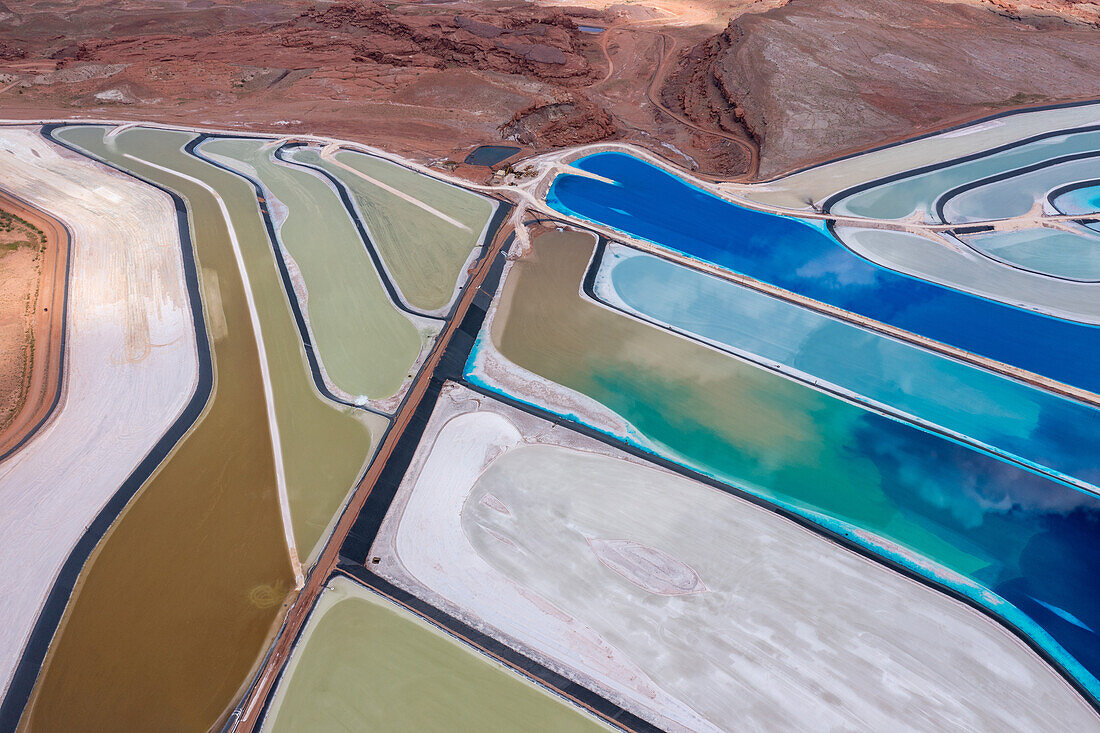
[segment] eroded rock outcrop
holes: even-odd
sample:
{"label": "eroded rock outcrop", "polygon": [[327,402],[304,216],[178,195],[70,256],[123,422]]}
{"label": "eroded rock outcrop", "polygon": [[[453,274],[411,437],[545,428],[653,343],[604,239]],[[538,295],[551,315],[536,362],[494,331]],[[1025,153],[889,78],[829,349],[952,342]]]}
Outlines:
{"label": "eroded rock outcrop", "polygon": [[957,121],[1010,108],[1100,95],[1100,36],[1094,28],[1061,21],[1055,28],[1037,20],[1044,30],[984,8],[920,0],[794,0],[783,7],[735,18],[723,32],[688,51],[662,92],[665,104],[678,105],[692,120],[725,129],[741,124],[761,145],[760,176],[767,177],[810,163]]}
{"label": "eroded rock outcrop", "polygon": [[501,136],[535,148],[550,147],[561,147],[586,144],[606,139],[614,135],[617,130],[613,119],[609,113],[582,95],[577,94],[564,101],[534,104],[520,111],[508,122],[500,127]]}
{"label": "eroded rock outcrop", "polygon": [[525,15],[477,14],[404,14],[374,2],[347,2],[329,6],[313,6],[285,28],[284,42],[302,47],[315,42],[331,42],[331,32],[311,39],[309,31],[323,29],[357,37],[353,41],[356,58],[395,65],[440,68],[455,66],[522,75],[543,80],[581,84],[591,81],[596,72],[580,50],[583,41],[573,20],[562,13],[533,7]]}

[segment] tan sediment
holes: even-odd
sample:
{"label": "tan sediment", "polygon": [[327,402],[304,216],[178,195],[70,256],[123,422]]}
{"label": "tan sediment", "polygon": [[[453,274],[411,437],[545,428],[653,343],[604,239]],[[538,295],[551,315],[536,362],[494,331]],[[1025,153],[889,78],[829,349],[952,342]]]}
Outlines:
{"label": "tan sediment", "polygon": [[[64,328],[64,308],[68,263],[69,235],[63,224],[53,217],[10,194],[0,190],[0,209],[13,214],[39,229],[46,236],[36,255],[34,286],[36,292],[30,293],[22,314],[0,312],[0,321],[9,317],[20,318],[22,326],[18,331],[22,337],[20,344],[2,343],[0,350],[22,355],[22,374],[7,372],[1,378],[10,383],[3,385],[15,399],[10,413],[0,412],[0,455],[5,454],[27,437],[50,412],[61,386],[60,374]],[[16,284],[5,277],[3,281],[5,289]]]}
{"label": "tan sediment", "polygon": [[0,537],[0,619],[0,685],[7,687],[40,612],[70,552],[105,505],[155,445],[193,395],[198,376],[198,357],[175,212],[168,195],[47,142],[37,129],[0,129],[0,176],[6,189],[65,223],[72,236],[66,321],[63,396],[51,418],[18,450],[0,464]]}
{"label": "tan sediment", "polygon": [[55,637],[20,725],[25,730],[204,730],[216,726],[269,639],[294,580],[282,528],[261,375],[242,280],[217,203],[209,193],[189,181],[122,157],[124,151],[172,164],[183,154],[171,146],[190,137],[182,133],[166,141],[139,130],[126,131],[104,146],[101,128],[75,135],[68,130],[58,133],[119,165],[177,189],[189,202],[193,242],[200,267],[216,271],[227,336],[212,344],[215,384],[204,413],[125,509],[86,564]]}
{"label": "tan sediment", "polygon": [[295,587],[300,588],[304,581],[301,561],[295,539],[289,505],[279,426],[275,413],[275,405],[268,357],[264,345],[263,336],[254,296],[236,232],[224,200],[213,187],[203,181],[179,171],[125,153],[124,158],[149,166],[166,174],[178,176],[202,188],[214,198],[224,221],[242,283],[253,334],[259,354],[259,362],[274,461],[275,475],[281,515],[290,561],[295,577]]}

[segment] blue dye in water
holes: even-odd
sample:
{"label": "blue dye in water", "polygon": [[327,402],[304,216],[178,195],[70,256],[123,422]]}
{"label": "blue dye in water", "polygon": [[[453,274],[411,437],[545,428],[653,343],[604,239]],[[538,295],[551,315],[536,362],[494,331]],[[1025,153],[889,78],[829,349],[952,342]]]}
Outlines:
{"label": "blue dye in water", "polygon": [[1077,214],[1100,213],[1100,185],[1078,188],[1061,195],[1054,200],[1056,208],[1068,214]]}
{"label": "blue dye in water", "polygon": [[889,337],[651,255],[636,255],[620,261],[606,255],[599,271],[611,276],[596,282],[596,294],[606,298],[609,290],[637,313],[720,344],[790,367],[978,442],[1030,464],[1100,488],[1100,410]]}
{"label": "blue dye in water", "polygon": [[546,200],[556,210],[613,227],[618,230],[816,300],[994,360],[1013,365],[1082,389],[1100,393],[1100,328],[1054,318],[991,301],[882,268],[854,254],[830,236],[800,220],[742,208],[695,187],[653,165],[623,153],[597,153],[573,162],[574,166],[616,182],[609,183],[583,176],[559,175],[552,185]]}

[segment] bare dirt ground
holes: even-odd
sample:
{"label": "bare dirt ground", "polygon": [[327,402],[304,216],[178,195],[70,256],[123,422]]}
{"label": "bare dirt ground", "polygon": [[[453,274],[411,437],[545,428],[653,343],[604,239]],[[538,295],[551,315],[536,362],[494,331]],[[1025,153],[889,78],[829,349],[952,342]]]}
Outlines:
{"label": "bare dirt ground", "polygon": [[663,99],[692,120],[727,130],[744,129],[760,144],[760,177],[771,177],[798,167],[1011,108],[1100,96],[1100,34],[1097,27],[1079,21],[1088,17],[1080,3],[1044,3],[1047,12],[1063,9],[1066,17],[1040,14],[1018,1],[1011,13],[999,5],[970,5],[920,0],[793,0],[780,8],[735,18],[723,32],[689,50],[663,90]]}
{"label": "bare dirt ground", "polygon": [[63,328],[63,314],[68,236],[61,224],[17,200],[0,192],[0,302],[0,456],[18,443],[48,414],[58,390]]}
{"label": "bare dirt ground", "polygon": [[[731,178],[765,175],[913,132],[1003,109],[1100,94],[1097,54],[1098,5],[1061,0],[833,0],[534,0],[443,0],[397,3],[258,0],[240,4],[223,0],[79,0],[69,3],[0,1],[0,105],[8,118],[71,117],[152,120],[273,132],[326,134],[377,145],[420,160],[461,160],[473,146],[512,138],[528,153],[603,140],[634,142],[700,175]],[[475,180],[488,178],[486,169],[461,166],[457,172]]]}

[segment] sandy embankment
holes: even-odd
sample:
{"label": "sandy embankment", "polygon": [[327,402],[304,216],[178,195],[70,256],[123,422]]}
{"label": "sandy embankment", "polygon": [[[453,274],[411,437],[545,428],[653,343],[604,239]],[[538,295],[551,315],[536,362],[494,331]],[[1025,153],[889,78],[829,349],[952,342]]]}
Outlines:
{"label": "sandy embankment", "polygon": [[50,422],[0,467],[0,535],[6,539],[0,551],[0,617],[6,620],[0,635],[0,683],[5,689],[41,607],[63,562],[94,516],[175,419],[195,388],[198,371],[198,358],[174,208],[168,196],[87,159],[67,153],[43,140],[36,129],[6,128],[0,131],[0,177],[9,191],[66,222],[72,231],[64,396]]}
{"label": "sandy embankment", "polygon": [[0,279],[5,285],[0,297],[0,381],[0,456],[6,456],[39,427],[52,410],[61,387],[60,372],[62,365],[65,296],[70,238],[61,222],[18,199],[0,191],[0,210],[8,212],[37,228],[46,237],[37,250],[24,246],[4,256],[0,265]]}

